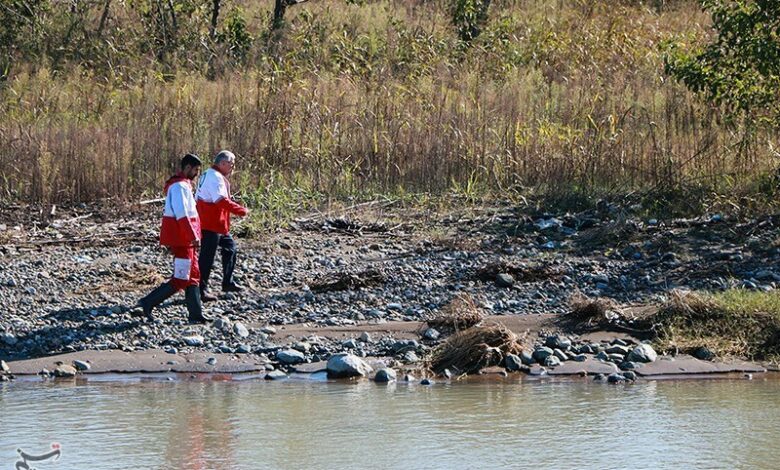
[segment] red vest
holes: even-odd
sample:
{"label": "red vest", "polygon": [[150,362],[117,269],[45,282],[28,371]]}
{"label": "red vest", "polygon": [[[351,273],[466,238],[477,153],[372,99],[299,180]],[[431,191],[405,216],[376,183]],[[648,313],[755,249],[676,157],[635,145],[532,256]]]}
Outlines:
{"label": "red vest", "polygon": [[166,196],[160,236],[160,244],[165,246],[174,247],[190,246],[193,241],[201,239],[201,229],[195,201],[192,192],[191,180],[178,173],[166,182],[164,191]]}
{"label": "red vest", "polygon": [[202,229],[221,234],[229,234],[230,224],[230,215],[235,214],[243,217],[247,212],[246,208],[230,199],[230,186],[228,180],[216,169],[212,167],[203,174],[200,178],[196,197],[197,201],[197,210],[200,217]]}

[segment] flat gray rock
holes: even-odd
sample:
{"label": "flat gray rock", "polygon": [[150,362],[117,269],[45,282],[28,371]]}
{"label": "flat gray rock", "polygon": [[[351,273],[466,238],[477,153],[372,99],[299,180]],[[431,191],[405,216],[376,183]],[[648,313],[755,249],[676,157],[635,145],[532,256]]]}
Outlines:
{"label": "flat gray rock", "polygon": [[660,357],[654,362],[645,364],[635,372],[640,376],[646,377],[668,375],[704,374],[719,373],[742,372],[757,373],[766,372],[765,368],[758,364],[740,361],[728,362],[712,362],[699,360],[686,355],[673,358],[664,356]]}
{"label": "flat gray rock", "polygon": [[300,373],[313,373],[322,372],[327,370],[327,361],[317,361],[319,362],[306,363],[294,365],[292,368],[295,372]]}
{"label": "flat gray rock", "polygon": [[581,362],[566,362],[548,371],[548,375],[578,375],[584,371],[589,375],[602,374],[607,375],[618,372],[618,367],[614,363],[601,361],[593,358],[588,358]]}

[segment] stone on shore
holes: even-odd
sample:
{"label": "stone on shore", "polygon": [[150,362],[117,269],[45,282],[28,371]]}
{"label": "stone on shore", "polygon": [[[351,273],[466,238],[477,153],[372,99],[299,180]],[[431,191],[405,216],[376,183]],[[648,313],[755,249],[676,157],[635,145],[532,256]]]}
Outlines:
{"label": "stone on shore", "polygon": [[546,358],[553,355],[554,351],[548,347],[539,347],[534,350],[532,357],[535,361],[541,364],[543,364]]}
{"label": "stone on shore", "polygon": [[182,338],[182,339],[186,345],[194,347],[202,346],[203,345],[205,341],[203,336],[199,335],[193,335],[191,336],[186,336]]}
{"label": "stone on shore", "polygon": [[426,339],[434,341],[438,339],[440,336],[440,332],[433,328],[429,328],[424,332],[423,337]]}
{"label": "stone on shore", "polygon": [[519,356],[512,354],[508,354],[505,359],[505,366],[508,371],[515,372],[520,370],[523,366],[523,362]]}
{"label": "stone on shore", "polygon": [[16,344],[18,340],[17,339],[13,334],[9,333],[1,333],[0,336],[0,340],[6,344],[7,345],[12,346]]}
{"label": "stone on shore", "polygon": [[496,280],[495,282],[498,287],[506,288],[514,286],[515,280],[511,274],[505,273],[500,273],[496,275]]}
{"label": "stone on shore", "polygon": [[396,381],[397,377],[395,370],[388,368],[383,368],[378,370],[375,376],[374,381],[381,383],[387,383],[392,381]]}
{"label": "stone on shore", "polygon": [[284,349],[286,350],[281,350],[276,353],[276,359],[281,363],[287,365],[292,365],[301,363],[305,362],[305,357],[303,353],[294,349]]}
{"label": "stone on shore", "polygon": [[57,367],[54,371],[54,377],[75,377],[77,371],[75,367],[66,364],[62,364]]}
{"label": "stone on shore", "polygon": [[82,371],[86,371],[90,370],[91,366],[88,362],[83,361],[79,360],[75,360],[74,359],[73,364],[77,370]]}
{"label": "stone on shore", "polygon": [[367,376],[372,370],[372,368],[362,360],[356,356],[351,354],[341,353],[330,357],[327,363],[327,373],[329,377],[337,378],[361,376]]}
{"label": "stone on shore", "polygon": [[278,380],[285,379],[289,376],[283,372],[279,370],[273,370],[265,375],[264,378],[266,380]]}
{"label": "stone on shore", "polygon": [[522,350],[519,356],[523,364],[528,365],[533,365],[535,362],[531,353],[525,350]]}
{"label": "stone on shore", "polygon": [[10,368],[6,362],[2,360],[0,360],[0,372],[5,373],[10,373]]}
{"label": "stone on shore", "polygon": [[657,354],[651,346],[647,344],[641,344],[634,348],[628,355],[627,360],[633,362],[644,362],[644,363],[657,361]]}
{"label": "stone on shore", "polygon": [[241,338],[245,338],[249,336],[249,332],[247,328],[242,323],[238,322],[236,322],[233,326],[233,330],[234,334]]}

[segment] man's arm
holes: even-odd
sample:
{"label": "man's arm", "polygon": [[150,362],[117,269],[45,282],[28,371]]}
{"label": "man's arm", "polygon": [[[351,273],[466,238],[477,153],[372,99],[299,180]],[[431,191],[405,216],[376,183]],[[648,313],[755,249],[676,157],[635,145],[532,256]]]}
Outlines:
{"label": "man's arm", "polygon": [[222,208],[229,211],[231,213],[242,217],[247,215],[248,211],[245,207],[237,203],[231,199],[225,182],[223,178],[218,178],[217,181],[218,186],[217,190],[218,190],[219,199],[215,202]]}

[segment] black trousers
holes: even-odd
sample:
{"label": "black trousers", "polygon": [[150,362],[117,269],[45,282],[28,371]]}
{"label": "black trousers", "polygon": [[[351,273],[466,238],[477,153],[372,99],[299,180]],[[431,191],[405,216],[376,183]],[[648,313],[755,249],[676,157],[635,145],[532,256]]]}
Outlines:
{"label": "black trousers", "polygon": [[223,269],[222,284],[223,288],[233,284],[233,273],[236,261],[237,249],[235,242],[230,234],[224,235],[214,232],[203,230],[202,233],[201,245],[198,262],[201,275],[200,285],[201,291],[207,291],[209,278],[214,262],[217,248],[220,248]]}

